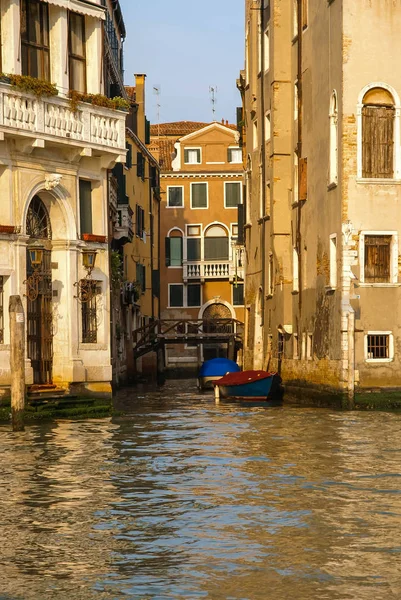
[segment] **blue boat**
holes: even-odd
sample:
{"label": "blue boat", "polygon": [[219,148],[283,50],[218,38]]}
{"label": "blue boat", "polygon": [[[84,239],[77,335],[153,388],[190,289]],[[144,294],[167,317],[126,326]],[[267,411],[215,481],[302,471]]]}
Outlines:
{"label": "blue boat", "polygon": [[228,373],[235,373],[240,371],[240,368],[237,363],[229,359],[223,358],[215,358],[204,362],[199,372],[198,385],[201,390],[212,387],[212,382],[219,379]]}
{"label": "blue boat", "polygon": [[217,392],[218,396],[224,398],[237,399],[245,401],[267,401],[273,404],[281,404],[283,395],[283,389],[281,377],[276,373],[271,373],[259,370],[259,371],[248,370],[237,373],[233,373],[226,375],[220,379],[213,382],[213,385],[218,388]]}

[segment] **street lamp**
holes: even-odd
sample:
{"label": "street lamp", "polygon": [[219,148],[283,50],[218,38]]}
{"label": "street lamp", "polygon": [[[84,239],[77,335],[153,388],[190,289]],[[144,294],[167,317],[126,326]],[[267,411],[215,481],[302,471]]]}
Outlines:
{"label": "street lamp", "polygon": [[88,274],[89,278],[92,272],[95,267],[97,252],[96,250],[84,250],[82,254],[84,268],[86,269]]}
{"label": "street lamp", "polygon": [[43,249],[32,246],[33,247],[28,248],[28,253],[30,262],[33,269],[33,273],[23,282],[26,286],[26,292],[25,296],[32,302],[36,300],[39,294],[39,283],[43,278],[39,271],[41,265],[43,260]]}
{"label": "street lamp", "polygon": [[74,284],[75,287],[77,287],[77,296],[75,296],[80,302],[85,303],[90,302],[96,292],[96,284],[91,278],[92,271],[95,267],[97,252],[96,250],[86,249],[82,251],[82,263],[87,272],[86,278],[82,279]]}

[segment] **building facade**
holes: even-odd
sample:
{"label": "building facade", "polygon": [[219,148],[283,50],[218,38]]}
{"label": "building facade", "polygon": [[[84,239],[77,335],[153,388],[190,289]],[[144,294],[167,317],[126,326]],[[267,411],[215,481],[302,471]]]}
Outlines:
{"label": "building facade", "polygon": [[[151,148],[161,165],[161,272],[160,313],[162,319],[202,319],[225,318],[243,321],[243,256],[238,245],[238,205],[242,203],[243,175],[242,152],[238,145],[238,135],[235,128],[226,122],[206,124],[187,122],[179,122],[152,126]],[[166,346],[166,368],[177,368],[193,366],[206,359],[227,355],[227,345],[188,346],[183,344]]]}
{"label": "building facade", "polygon": [[159,270],[160,170],[158,162],[149,151],[146,144],[149,140],[149,124],[145,115],[145,74],[136,74],[135,79],[135,86],[126,88],[131,105],[126,134],[127,158],[125,165],[120,164],[116,165],[111,176],[114,191],[111,207],[113,234],[112,249],[112,295],[113,301],[112,328],[113,380],[117,386],[141,376],[155,375],[156,363],[153,352],[134,360],[134,347],[138,338],[137,330],[159,317],[159,300],[160,278]]}
{"label": "building facade", "polygon": [[[360,0],[307,0],[250,2],[246,1],[246,65],[238,83],[243,98],[246,135],[245,161],[247,166],[246,280],[247,330],[249,352],[245,360],[248,367],[266,365],[280,370],[289,389],[300,390],[304,387],[347,397],[352,405],[355,394],[400,388],[400,369],[398,307],[401,299],[398,240],[399,235],[400,173],[399,154],[400,142],[399,101],[401,78],[393,60],[400,42],[395,32],[401,20],[401,8],[395,3],[373,4]],[[376,36],[366,44],[366,37],[374,25]]]}
{"label": "building facade", "polygon": [[0,211],[1,342],[0,347],[0,387],[6,395],[10,382],[9,351],[11,342],[7,309],[9,295],[18,294],[23,298],[27,336],[26,382],[40,386],[56,386],[77,394],[110,394],[111,388],[108,217],[108,172],[115,164],[124,162],[126,153],[125,126],[126,113],[116,109],[122,106],[119,101],[98,106],[94,97],[105,92],[103,52],[104,32],[107,10],[100,2],[67,1],[1,0],[2,76],[0,84],[0,173],[3,195]]}

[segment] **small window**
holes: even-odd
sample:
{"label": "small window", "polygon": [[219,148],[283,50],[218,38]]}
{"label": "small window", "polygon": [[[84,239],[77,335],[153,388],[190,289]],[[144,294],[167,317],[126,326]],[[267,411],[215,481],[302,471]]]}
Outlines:
{"label": "small window", "polygon": [[387,361],[393,359],[393,349],[392,336],[390,333],[386,333],[374,332],[376,333],[366,335],[366,356],[367,360]]}
{"label": "small window", "polygon": [[187,241],[187,260],[190,261],[197,261],[201,260],[201,240],[202,239],[198,238],[193,237],[195,238],[188,238]]}
{"label": "small window", "polygon": [[187,289],[187,306],[190,307],[200,307],[201,305],[201,285],[199,284],[188,284]]}
{"label": "small window", "polygon": [[201,162],[201,149],[199,148],[194,149],[190,149],[186,148],[188,149],[184,149],[184,163],[187,164],[200,164]]}
{"label": "small window", "polygon": [[271,136],[271,114],[269,110],[265,115],[265,139],[266,141],[270,140]]}
{"label": "small window", "polygon": [[299,338],[297,333],[296,332],[293,336],[293,359],[297,360],[298,358],[299,360]]}
{"label": "small window", "polygon": [[199,225],[188,225],[187,228],[187,236],[200,236],[201,234],[201,226]]}
{"label": "small window", "polygon": [[79,193],[80,215],[80,229],[81,235],[85,233],[93,234],[92,227],[92,189],[90,181],[79,179]]}
{"label": "small window", "polygon": [[330,236],[330,287],[334,290],[337,286],[337,236],[334,234]]}
{"label": "small window", "polygon": [[244,304],[244,283],[234,283],[233,286],[233,305],[236,306],[243,306]]}
{"label": "small window", "polygon": [[274,263],[273,254],[270,254],[269,257],[269,295],[273,297],[274,289]]}
{"label": "small window", "polygon": [[293,248],[293,292],[298,292],[299,290],[299,256],[297,248]]}
{"label": "small window", "polygon": [[394,101],[390,93],[383,89],[379,88],[373,88],[367,92],[363,100],[362,117],[362,178],[394,178],[394,152],[395,112]]}
{"label": "small window", "polygon": [[86,43],[85,34],[85,18],[83,15],[73,12],[69,12],[69,79],[70,89],[82,93],[86,93],[86,52],[85,47]]}
{"label": "small window", "polygon": [[172,307],[183,307],[183,294],[184,288],[183,284],[169,284],[169,306]]}
{"label": "small window", "polygon": [[181,186],[170,186],[172,187],[168,187],[168,207],[180,207],[180,208],[184,206],[183,197],[183,187]]}
{"label": "small window", "polygon": [[270,67],[270,40],[269,29],[266,29],[264,33],[264,71],[268,71]]}
{"label": "small window", "polygon": [[98,329],[97,314],[97,307],[96,302],[98,281],[92,281],[91,283],[92,289],[89,301],[81,303],[82,331],[82,343],[97,343],[97,333]]}
{"label": "small window", "polygon": [[390,283],[390,269],[391,245],[392,235],[364,235],[364,251],[365,255],[364,266],[364,281],[367,283]]}
{"label": "small window", "polygon": [[308,360],[312,360],[313,356],[313,335],[308,333],[306,343],[307,343],[306,354],[307,361]]}
{"label": "small window", "polygon": [[166,266],[175,267],[181,267],[183,259],[183,238],[180,236],[175,235],[175,236],[168,237],[165,239],[166,249]]}
{"label": "small window", "polygon": [[36,0],[22,0],[21,5],[21,52],[22,74],[36,78],[50,80],[49,51],[49,27],[48,4],[44,2]]}
{"label": "small window", "polygon": [[242,164],[242,150],[239,148],[228,148],[228,162],[231,163],[238,164]]}
{"label": "small window", "polygon": [[257,149],[258,147],[259,142],[258,141],[258,124],[256,120],[253,123],[253,149]]}
{"label": "small window", "polygon": [[146,290],[146,269],[145,265],[138,263],[136,265],[136,280],[140,289],[142,294],[144,294]]}
{"label": "small window", "polygon": [[208,191],[206,181],[201,183],[191,183],[191,208],[208,208]]}
{"label": "small window", "polygon": [[225,208],[236,208],[241,202],[241,182],[225,182]]}
{"label": "small window", "polygon": [[338,117],[337,94],[335,90],[332,93],[330,104],[330,112],[329,116],[330,126],[330,145],[329,168],[329,186],[333,186],[337,185],[338,179]]}

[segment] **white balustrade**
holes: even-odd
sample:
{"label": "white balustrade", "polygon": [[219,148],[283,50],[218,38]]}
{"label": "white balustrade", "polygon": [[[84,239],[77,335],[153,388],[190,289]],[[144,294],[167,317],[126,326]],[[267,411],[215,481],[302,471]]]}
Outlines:
{"label": "white balustrade", "polygon": [[9,84],[0,83],[0,127],[4,129],[8,127],[31,132],[33,137],[43,136],[61,142],[69,140],[82,141],[85,146],[101,146],[108,150],[113,149],[125,154],[125,113],[84,103],[79,103],[77,110],[72,110],[68,98],[54,97],[37,98],[29,94],[13,90]]}
{"label": "white balustrade", "polygon": [[208,261],[188,262],[188,261],[184,263],[184,279],[222,279],[229,278],[233,267],[229,261]]}

